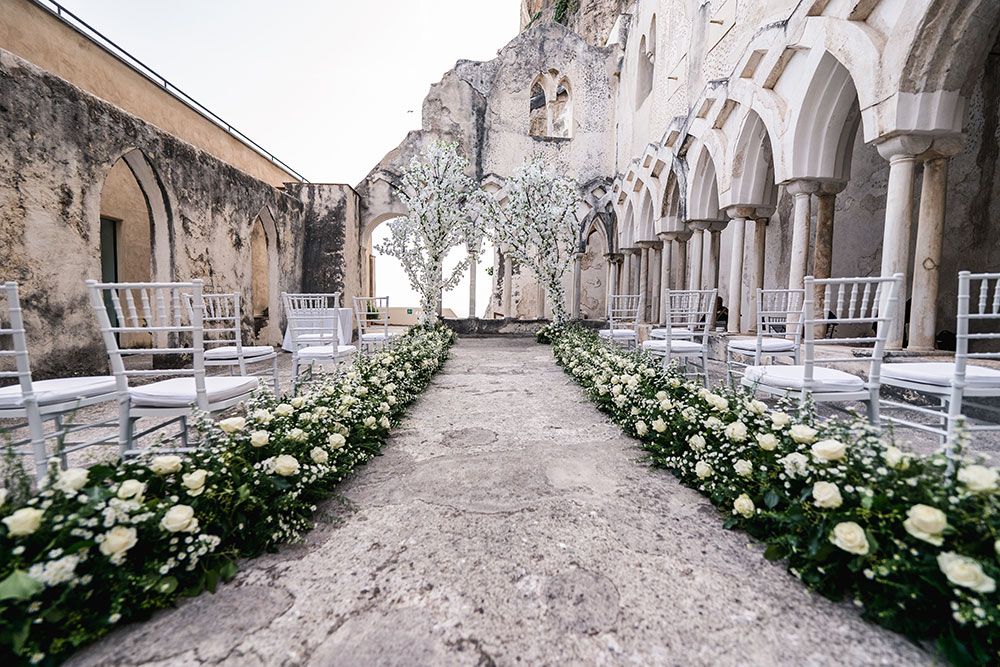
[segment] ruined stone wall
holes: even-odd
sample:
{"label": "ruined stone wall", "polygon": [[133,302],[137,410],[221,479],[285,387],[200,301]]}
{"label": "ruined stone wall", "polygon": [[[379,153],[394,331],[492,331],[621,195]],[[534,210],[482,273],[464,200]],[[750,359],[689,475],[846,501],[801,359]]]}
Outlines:
{"label": "ruined stone wall", "polygon": [[629,8],[630,0],[522,0],[521,9],[521,30],[536,23],[562,19],[562,23],[585,39],[590,44],[596,46],[604,46],[619,16]]}
{"label": "ruined stone wall", "polygon": [[359,221],[359,202],[357,193],[349,185],[333,184],[294,183],[287,186],[289,193],[302,201],[304,209],[303,216],[304,238],[302,291],[307,292],[323,293],[340,292],[343,305],[349,306],[352,297],[362,295],[362,272],[347,269],[360,266]]}
{"label": "ruined stone wall", "polygon": [[[152,274],[155,279],[205,279],[207,291],[242,291],[245,303],[250,303],[251,224],[263,208],[274,221],[273,251],[277,289],[271,290],[272,314],[280,313],[276,292],[300,288],[303,240],[302,203],[278,190],[8,52],[0,50],[0,221],[0,279],[20,282],[33,363],[39,376],[77,372],[94,372],[107,364],[82,281],[100,277],[99,222],[102,190],[111,167],[124,155],[139,156],[144,192],[152,222]],[[243,316],[250,331],[249,312]]]}

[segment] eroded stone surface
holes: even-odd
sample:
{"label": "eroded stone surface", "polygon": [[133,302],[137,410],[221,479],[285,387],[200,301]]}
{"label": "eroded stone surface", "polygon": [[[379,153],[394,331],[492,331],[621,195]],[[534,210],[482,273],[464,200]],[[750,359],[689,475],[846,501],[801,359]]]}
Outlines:
{"label": "eroded stone surface", "polygon": [[343,487],[344,497],[321,507],[318,526],[302,543],[245,564],[237,578],[215,595],[206,595],[159,614],[147,624],[127,627],[75,658],[72,664],[380,665],[637,664],[730,665],[743,664],[824,665],[927,664],[933,660],[898,636],[864,622],[850,606],[833,604],[810,593],[779,566],[768,563],[746,535],[723,530],[715,509],[668,474],[638,465],[639,448],[604,419],[552,361],[550,349],[523,339],[464,339],[385,451]]}

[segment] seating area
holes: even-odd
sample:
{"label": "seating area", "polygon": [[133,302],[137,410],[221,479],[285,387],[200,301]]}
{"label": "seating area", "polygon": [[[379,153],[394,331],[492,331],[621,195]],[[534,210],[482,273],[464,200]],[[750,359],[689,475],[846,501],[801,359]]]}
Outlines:
{"label": "seating area", "polygon": [[[723,356],[726,382],[762,397],[812,403],[841,410],[861,408],[871,424],[894,430],[906,428],[935,436],[950,455],[964,434],[1000,431],[1000,408],[989,400],[1000,398],[1000,364],[989,365],[990,359],[1000,363],[1000,273],[971,274],[963,271],[959,277],[955,357],[937,351],[926,356],[887,354],[887,339],[895,319],[902,315],[900,297],[904,276],[819,279],[807,275],[803,289],[758,289],[753,303],[756,336],[720,336],[721,347],[714,350],[717,359]],[[639,348],[667,364],[676,363],[684,375],[707,386],[722,378],[710,376],[710,333],[715,315],[716,290],[665,290],[660,323],[644,330],[624,316],[620,307],[609,313],[609,328],[600,332],[607,343]],[[625,298],[637,302],[639,297],[611,295],[609,303],[620,304]]]}
{"label": "seating area", "polygon": [[[242,403],[262,387],[280,395],[283,383],[278,363],[281,351],[270,345],[244,344],[248,323],[239,293],[206,293],[202,280],[168,283],[105,283],[89,280],[84,284],[110,368],[110,375],[34,380],[30,360],[30,333],[23,320],[17,283],[9,282],[0,287],[0,380],[9,384],[0,388],[0,436],[6,437],[16,452],[30,459],[33,475],[40,480],[54,461],[66,469],[70,454],[102,444],[105,458],[112,447],[119,456],[132,456],[153,445],[160,451],[184,452],[196,447],[189,424],[195,411],[219,417]],[[299,383],[302,370],[324,367],[334,371],[357,354],[350,310],[339,307],[340,294],[282,294],[287,326],[284,348],[291,352],[291,377],[285,377],[286,390]],[[398,333],[388,331],[388,298],[359,299],[369,317],[358,319],[358,342],[363,353],[390,346]]]}

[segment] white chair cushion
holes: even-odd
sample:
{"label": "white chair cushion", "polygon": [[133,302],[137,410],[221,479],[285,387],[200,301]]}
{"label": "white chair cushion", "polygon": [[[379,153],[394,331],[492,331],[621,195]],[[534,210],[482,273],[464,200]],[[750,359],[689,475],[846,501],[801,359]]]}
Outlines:
{"label": "white chair cushion", "polygon": [[629,329],[603,329],[598,332],[599,336],[603,338],[624,339],[632,339],[636,338],[636,331]]}
{"label": "white chair cushion", "polygon": [[[743,378],[748,382],[785,389],[800,390],[804,387],[805,365],[761,365],[746,367]],[[813,366],[813,391],[825,393],[864,391],[865,386],[864,381],[858,376],[833,368]]]}
{"label": "white chair cushion", "polygon": [[391,339],[398,336],[398,334],[394,332],[390,332],[387,334],[384,332],[374,332],[372,333],[366,333],[361,335],[361,340],[366,341],[377,341],[384,340],[387,338]]}
{"label": "white chair cushion", "polygon": [[664,340],[647,340],[642,344],[643,349],[654,354],[665,354],[669,351],[672,354],[685,354],[700,353],[704,350],[702,345],[689,340],[685,340],[671,339],[670,341]]}
{"label": "white chair cushion", "polygon": [[[692,330],[684,327],[671,327],[670,332],[671,338],[693,338],[695,334]],[[665,328],[655,328],[650,331],[650,337],[656,339],[665,339],[668,334],[668,329],[664,327]]]}
{"label": "white chair cushion", "polygon": [[[38,381],[32,382],[32,390],[39,405],[48,405],[85,398],[88,398],[115,391],[116,385],[114,376],[100,376],[98,377],[78,377],[62,378]],[[18,408],[23,406],[23,397],[20,384],[0,388],[0,409]]]}
{"label": "white chair cushion", "polygon": [[[954,378],[955,366],[954,362],[922,362],[920,363],[899,363],[883,364],[881,374],[884,381],[898,380],[943,387],[950,387]],[[966,383],[967,387],[986,388],[1000,388],[1000,370],[980,366],[966,365]]]}
{"label": "white chair cushion", "polygon": [[[793,341],[780,338],[768,337],[761,338],[761,348],[762,352],[774,352],[795,351],[795,345]],[[756,338],[737,338],[732,340],[728,344],[728,348],[735,351],[755,353],[757,340]]]}
{"label": "white chair cushion", "polygon": [[297,354],[300,360],[307,359],[322,359],[324,358],[331,359],[335,357],[339,358],[353,354],[357,350],[356,346],[350,345],[342,345],[335,348],[332,344],[323,346],[313,346],[300,349]]}
{"label": "white chair cushion", "polygon": [[[160,381],[137,387],[130,387],[129,391],[133,405],[149,407],[185,407],[195,404],[197,400],[194,377],[179,377]],[[206,393],[209,403],[221,402],[253,391],[258,387],[259,379],[255,377],[210,376],[205,378]]]}
{"label": "white chair cushion", "polygon": [[332,333],[311,333],[301,334],[296,337],[300,341],[329,341],[335,339],[336,334]]}
{"label": "white chair cushion", "polygon": [[[234,360],[238,359],[238,352],[236,346],[221,346],[206,349],[204,355],[205,360]],[[248,359],[252,357],[264,356],[272,353],[276,350],[271,346],[243,346],[242,349],[244,358]]]}

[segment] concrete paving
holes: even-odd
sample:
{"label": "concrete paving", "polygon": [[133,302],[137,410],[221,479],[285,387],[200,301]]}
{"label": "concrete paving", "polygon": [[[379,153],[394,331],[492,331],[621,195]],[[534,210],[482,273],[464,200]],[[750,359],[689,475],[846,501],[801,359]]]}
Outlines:
{"label": "concrete paving", "polygon": [[552,360],[551,350],[528,339],[464,339],[380,456],[342,487],[342,497],[321,507],[318,527],[300,544],[246,563],[233,583],[122,630],[73,658],[73,665],[554,665],[558,664],[767,665],[900,665],[932,663],[932,658],[901,637],[863,621],[849,604],[833,604],[809,592],[780,566],[763,560],[761,547],[744,534],[724,530],[716,510],[697,493],[680,485],[670,474],[640,464],[641,450],[603,417]]}

